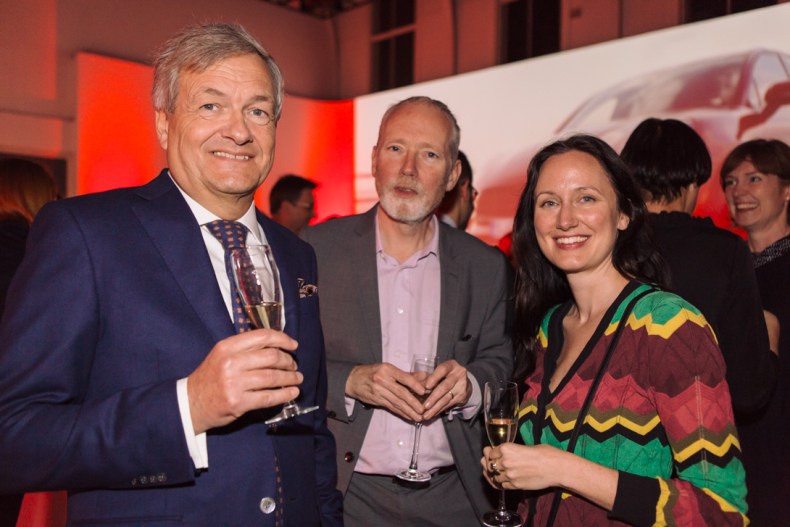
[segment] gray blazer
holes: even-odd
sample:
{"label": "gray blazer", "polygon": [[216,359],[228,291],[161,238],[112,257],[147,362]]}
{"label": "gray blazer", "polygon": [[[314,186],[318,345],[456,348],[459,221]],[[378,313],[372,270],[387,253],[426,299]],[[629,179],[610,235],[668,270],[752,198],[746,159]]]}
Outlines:
{"label": "gray blazer", "polygon": [[[329,389],[327,406],[330,429],[336,437],[339,473],[338,489],[346,491],[372,416],[372,408],[358,403],[352,415],[348,415],[345,406],[345,384],[353,366],[382,362],[382,350],[375,242],[376,206],[364,214],[331,220],[306,230],[302,236],[317,250],[320,298],[320,315],[325,338],[328,367]],[[441,270],[441,301],[437,354],[440,361],[454,359],[466,367],[483,388],[486,381],[511,378],[513,365],[513,353],[510,335],[511,311],[510,295],[511,273],[505,258],[498,250],[463,232],[439,222],[439,254]],[[479,514],[493,508],[490,487],[482,476],[479,462],[486,440],[481,413],[468,422],[457,417],[451,421],[443,419],[456,467],[471,502]]]}

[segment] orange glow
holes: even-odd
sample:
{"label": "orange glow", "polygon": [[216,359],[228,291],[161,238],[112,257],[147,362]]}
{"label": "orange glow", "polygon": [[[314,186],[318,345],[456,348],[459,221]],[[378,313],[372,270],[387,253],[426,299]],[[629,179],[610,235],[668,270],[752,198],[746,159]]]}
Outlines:
{"label": "orange glow", "polygon": [[142,184],[152,179],[165,164],[163,152],[156,138],[154,124],[154,115],[149,95],[152,83],[152,69],[148,66],[86,53],[79,53],[77,58],[78,86],[76,127],[77,131],[77,193],[82,194]]}
{"label": "orange glow", "polygon": [[[156,140],[154,114],[150,100],[152,69],[148,66],[81,52],[78,56],[77,153],[77,193],[81,194],[143,184],[153,178],[166,164],[165,154]],[[316,221],[334,215],[345,215],[353,213],[354,193],[353,164],[353,101],[327,102],[287,96],[282,117],[278,125],[275,162],[270,176],[256,195],[256,203],[261,210],[268,211],[268,191],[283,173],[295,173],[316,181],[320,185],[316,192]]]}
{"label": "orange glow", "polygon": [[352,100],[334,102],[318,101],[288,96],[285,101],[282,118],[278,124],[275,163],[269,176],[256,195],[256,203],[261,210],[268,212],[268,197],[270,189],[281,176],[287,173],[293,173],[320,183],[315,191],[316,203],[316,217],[313,223],[337,215],[346,215],[354,213],[354,183],[353,164],[354,150],[353,141],[354,105]]}

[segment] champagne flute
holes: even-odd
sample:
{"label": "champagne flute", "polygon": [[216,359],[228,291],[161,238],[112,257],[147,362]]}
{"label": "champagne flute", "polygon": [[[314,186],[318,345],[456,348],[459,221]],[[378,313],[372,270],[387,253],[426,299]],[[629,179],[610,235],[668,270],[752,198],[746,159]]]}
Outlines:
{"label": "champagne flute", "polygon": [[[419,445],[422,422],[416,422],[415,426],[414,439],[411,459],[409,467],[397,473],[396,476],[403,480],[411,482],[423,482],[431,480],[431,473],[418,470]],[[423,382],[434,370],[436,366],[436,357],[418,356],[413,359],[411,371],[420,382]],[[423,395],[414,394],[417,399],[423,404],[430,394],[430,390],[426,390]]]}
{"label": "champagne flute", "polygon": [[[484,414],[486,429],[490,444],[495,447],[507,442],[514,442],[517,433],[518,391],[516,383],[505,381],[486,382],[484,390]],[[500,488],[499,503],[499,509],[485,513],[482,518],[483,524],[487,527],[513,527],[521,525],[521,519],[518,513],[506,509],[505,490]]]}
{"label": "champagne flute", "polygon": [[[285,323],[283,296],[278,270],[270,246],[260,245],[230,250],[231,264],[235,284],[242,306],[255,329],[269,329],[283,331]],[[286,403],[278,414],[265,421],[266,424],[271,424],[316,410],[319,406],[301,407],[292,399]]]}

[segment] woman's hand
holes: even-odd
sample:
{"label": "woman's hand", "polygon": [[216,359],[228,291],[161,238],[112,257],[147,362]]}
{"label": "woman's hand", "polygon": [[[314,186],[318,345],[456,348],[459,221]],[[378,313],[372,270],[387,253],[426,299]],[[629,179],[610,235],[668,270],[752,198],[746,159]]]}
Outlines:
{"label": "woman's hand", "polygon": [[506,489],[539,490],[552,487],[558,487],[589,500],[607,510],[611,510],[615,500],[618,478],[617,471],[548,445],[528,446],[506,443],[494,448],[488,447],[484,448],[481,464],[483,468],[483,474],[493,487]]}
{"label": "woman's hand", "polygon": [[567,453],[547,445],[528,446],[506,443],[494,448],[486,447],[483,452],[484,456],[481,460],[484,475],[491,485],[497,488],[531,490],[537,490],[560,485],[559,476],[561,470],[562,458]]}

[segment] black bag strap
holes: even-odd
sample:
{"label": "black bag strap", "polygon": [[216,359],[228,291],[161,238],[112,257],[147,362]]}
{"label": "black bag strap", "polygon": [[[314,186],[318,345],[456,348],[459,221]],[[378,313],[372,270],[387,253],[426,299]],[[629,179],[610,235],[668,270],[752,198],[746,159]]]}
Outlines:
{"label": "black bag strap", "polygon": [[[617,327],[586,397],[576,421],[567,446],[567,452],[572,453],[575,448],[580,432],[598,388],[607,368],[621,334],[634,307],[639,300],[656,289],[651,287],[636,295],[627,305],[621,316]],[[559,509],[562,491],[558,488],[555,489],[546,527],[552,527]],[[533,526],[536,498],[531,498],[530,510],[526,525]]]}

